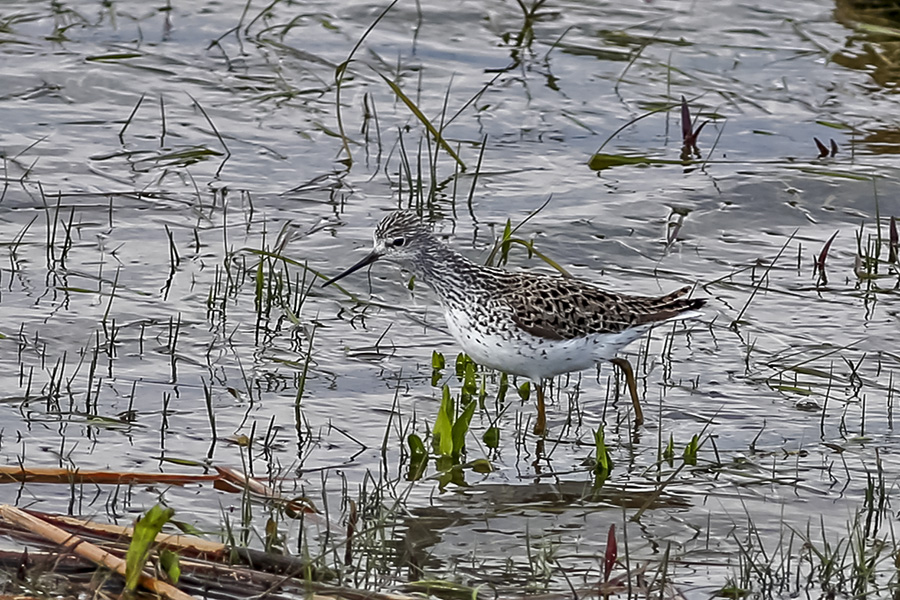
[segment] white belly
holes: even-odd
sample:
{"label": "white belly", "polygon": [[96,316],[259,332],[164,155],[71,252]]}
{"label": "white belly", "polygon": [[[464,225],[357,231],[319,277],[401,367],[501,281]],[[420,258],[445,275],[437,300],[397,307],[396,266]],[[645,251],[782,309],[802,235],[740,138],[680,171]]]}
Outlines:
{"label": "white belly", "polygon": [[568,340],[550,340],[536,337],[518,330],[513,333],[507,328],[500,326],[486,331],[481,328],[477,331],[470,326],[468,314],[447,308],[445,314],[448,328],[465,353],[478,363],[504,372],[527,377],[537,382],[568,372],[578,371],[592,367],[597,363],[613,358],[619,350],[642,335],[649,326],[637,327],[617,334],[599,334]]}

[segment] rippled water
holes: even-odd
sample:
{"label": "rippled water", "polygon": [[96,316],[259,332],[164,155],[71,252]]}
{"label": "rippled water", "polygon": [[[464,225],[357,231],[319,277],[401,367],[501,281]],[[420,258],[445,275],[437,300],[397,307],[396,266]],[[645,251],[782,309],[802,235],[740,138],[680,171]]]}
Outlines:
{"label": "rippled water", "polygon": [[[856,276],[854,259],[881,229],[881,259],[888,259],[888,217],[898,214],[898,143],[893,39],[854,3],[551,2],[540,7],[530,32],[518,3],[397,3],[369,33],[343,72],[340,111],[351,157],[338,136],[335,72],[386,6],[360,3],[136,3],[4,4],[0,16],[1,134],[5,182],[0,203],[0,323],[3,394],[1,451],[7,465],[182,471],[168,460],[189,459],[248,469],[328,505],[339,523],[345,496],[372,506],[400,506],[393,533],[427,575],[507,591],[541,587],[540,556],[551,589],[568,591],[563,569],[585,586],[598,579],[608,526],[649,507],[626,531],[632,561],[658,561],[668,548],[680,591],[706,593],[734,575],[749,522],[774,546],[787,525],[801,529],[822,514],[829,534],[842,534],[874,477],[894,496],[899,469],[895,413],[898,268],[880,263],[878,280]],[[694,283],[711,302],[700,322],[658,330],[630,348],[649,420],[635,436],[609,367],[560,380],[551,405],[547,458],[534,464],[533,405],[512,400],[476,413],[467,458],[489,458],[496,470],[440,492],[433,477],[406,483],[405,438],[414,431],[425,438],[439,406],[441,390],[431,385],[433,350],[453,359],[457,351],[431,294],[385,264],[341,282],[358,300],[312,284],[312,274],[334,275],[367,252],[375,222],[413,197],[427,199],[426,213],[456,249],[484,261],[508,219],[516,224],[547,202],[517,233],[578,277],[622,291],[652,294]],[[126,498],[108,490],[6,485],[1,500],[48,511],[109,515],[127,522],[161,497],[201,528],[216,529],[242,499],[207,489],[137,489]],[[680,96],[705,126],[698,140],[702,158],[691,163],[622,166],[596,172],[587,165],[594,152],[678,161],[681,148]],[[443,133],[466,166],[464,171],[442,150],[432,173],[433,140],[381,76],[399,85]],[[616,467],[599,493],[583,460],[593,453],[593,432],[605,418]],[[290,303],[258,311],[260,249],[296,262],[264,261],[263,281],[287,274]],[[695,433],[703,440],[699,465],[676,472],[656,459],[671,435],[679,452]],[[837,230],[827,261],[828,284],[817,285],[812,260]],[[508,268],[550,270],[546,264],[514,246]],[[502,434],[496,452],[480,444],[481,434],[499,418]],[[813,138],[837,144],[838,154],[820,159]],[[297,552],[299,527],[285,521],[288,548]],[[496,376],[487,375],[490,398],[497,393]]]}

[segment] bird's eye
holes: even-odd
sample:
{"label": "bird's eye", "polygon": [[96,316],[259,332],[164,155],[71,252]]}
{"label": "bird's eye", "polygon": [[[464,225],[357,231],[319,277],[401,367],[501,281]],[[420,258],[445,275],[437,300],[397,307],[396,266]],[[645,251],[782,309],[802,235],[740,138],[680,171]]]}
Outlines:
{"label": "bird's eye", "polygon": [[397,248],[404,246],[406,242],[405,238],[401,237],[400,237],[393,239],[392,245]]}

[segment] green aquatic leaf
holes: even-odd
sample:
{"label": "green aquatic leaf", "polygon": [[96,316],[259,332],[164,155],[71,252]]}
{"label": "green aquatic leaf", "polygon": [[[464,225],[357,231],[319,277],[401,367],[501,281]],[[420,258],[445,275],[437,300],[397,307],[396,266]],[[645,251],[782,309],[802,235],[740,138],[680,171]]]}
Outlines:
{"label": "green aquatic leaf", "polygon": [[465,447],[465,437],[469,429],[470,423],[476,407],[476,402],[470,402],[453,424],[451,429],[452,433],[452,455],[457,458]]}
{"label": "green aquatic leaf", "polygon": [[135,522],[133,535],[126,554],[126,589],[132,591],[136,589],[140,581],[143,568],[149,556],[153,543],[165,524],[170,520],[175,513],[174,509],[163,507],[157,504]]}
{"label": "green aquatic leaf", "polygon": [[440,409],[437,414],[433,430],[433,446],[436,453],[443,457],[448,457],[452,455],[453,451],[453,424],[454,402],[451,396],[449,387],[446,384],[443,388],[443,396]]}
{"label": "green aquatic leaf", "polygon": [[485,474],[495,471],[493,465],[487,459],[481,458],[474,460],[466,464],[476,473]]}
{"label": "green aquatic leaf", "polygon": [[407,439],[407,443],[410,451],[411,460],[415,462],[420,461],[426,458],[428,454],[423,441],[417,434],[410,434]]}
{"label": "green aquatic leaf", "polygon": [[642,155],[608,154],[598,152],[591,157],[588,163],[589,168],[598,171],[618,166],[649,165],[679,165],[690,164],[692,161],[655,158]]}
{"label": "green aquatic leaf", "polygon": [[444,356],[439,352],[433,350],[432,357],[432,372],[431,383],[433,387],[437,387],[442,377],[442,371],[445,367],[446,362]]}
{"label": "green aquatic leaf", "polygon": [[463,380],[465,373],[466,366],[470,360],[468,356],[463,353],[458,353],[455,364],[455,369],[457,378],[461,381]]}
{"label": "green aquatic leaf", "polygon": [[675,459],[674,439],[671,433],[666,447],[663,452],[663,459],[671,463]]}
{"label": "green aquatic leaf", "polygon": [[613,467],[613,462],[605,441],[604,427],[602,425],[594,432],[595,450],[595,460],[594,471],[596,475],[607,476],[611,471]]}
{"label": "green aquatic leaf", "polygon": [[633,165],[640,165],[651,164],[652,160],[648,157],[644,156],[632,156],[600,153],[596,153],[590,159],[588,165],[592,170],[602,170],[618,166]]}
{"label": "green aquatic leaf", "polygon": [[499,382],[498,387],[497,400],[498,404],[504,402],[509,385],[508,380],[508,375],[505,373],[501,373]]}
{"label": "green aquatic leaf", "polygon": [[529,399],[530,395],[531,385],[529,381],[526,381],[518,387],[518,394],[520,398],[524,401]]}
{"label": "green aquatic leaf", "polygon": [[500,435],[500,429],[495,426],[491,426],[486,430],[482,436],[482,440],[489,449],[495,449],[499,447]]}
{"label": "green aquatic leaf", "polygon": [[470,361],[466,364],[463,379],[463,385],[462,390],[463,394],[470,396],[474,395],[478,390],[476,375],[476,367],[475,363]]}
{"label": "green aquatic leaf", "polygon": [[691,440],[686,446],[683,452],[683,456],[682,457],[685,463],[690,466],[696,466],[699,447],[699,435],[694,435]]}
{"label": "green aquatic leaf", "polygon": [[167,549],[162,549],[159,553],[159,560],[161,569],[166,573],[170,581],[177,584],[181,573],[179,555]]}
{"label": "green aquatic leaf", "polygon": [[205,536],[204,532],[199,529],[190,523],[175,520],[171,520],[168,522],[176,527],[185,534],[200,537]]}

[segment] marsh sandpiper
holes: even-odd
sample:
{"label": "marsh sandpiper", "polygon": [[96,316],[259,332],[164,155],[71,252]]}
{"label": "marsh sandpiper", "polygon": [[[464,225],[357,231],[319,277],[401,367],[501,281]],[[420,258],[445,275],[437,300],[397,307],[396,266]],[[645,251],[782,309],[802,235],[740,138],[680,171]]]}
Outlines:
{"label": "marsh sandpiper", "polygon": [[706,299],[685,298],[690,288],[684,287],[662,296],[634,296],[605,291],[591,284],[567,277],[530,273],[512,273],[502,269],[478,265],[447,246],[411,211],[396,211],[383,218],[374,231],[374,249],[357,263],[322,285],[327,286],[380,259],[398,263],[408,269],[435,292],[444,312],[449,331],[468,356],[478,363],[497,370],[531,379],[537,387],[537,416],[534,427],[535,434],[544,435],[546,431],[544,388],[547,381],[558,375],[591,367],[601,361],[609,361],[621,369],[625,375],[635,412],[636,425],[644,421],[631,366],[627,360],[615,357],[617,353],[656,324],[699,316]]}

